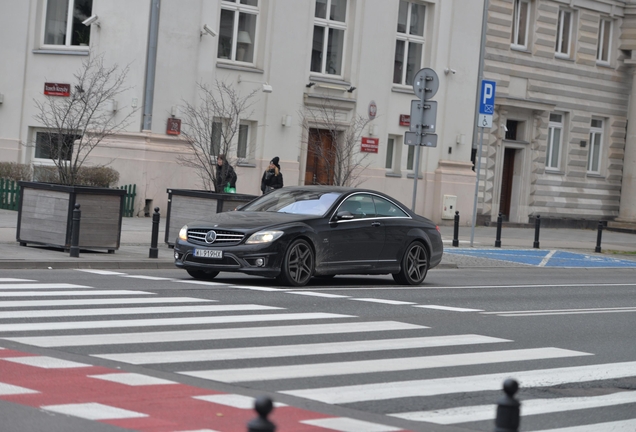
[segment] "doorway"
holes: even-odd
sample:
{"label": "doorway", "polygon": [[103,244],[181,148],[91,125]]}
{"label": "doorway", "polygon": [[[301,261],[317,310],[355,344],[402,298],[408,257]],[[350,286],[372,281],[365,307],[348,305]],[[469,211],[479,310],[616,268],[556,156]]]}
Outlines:
{"label": "doorway", "polygon": [[311,128],[309,130],[307,156],[305,174],[305,185],[329,185],[333,184],[334,174],[335,152],[332,133],[328,130]]}
{"label": "doorway", "polygon": [[501,213],[503,221],[510,221],[510,213],[512,197],[515,163],[516,149],[512,148],[505,148],[503,162],[501,182],[499,213]]}

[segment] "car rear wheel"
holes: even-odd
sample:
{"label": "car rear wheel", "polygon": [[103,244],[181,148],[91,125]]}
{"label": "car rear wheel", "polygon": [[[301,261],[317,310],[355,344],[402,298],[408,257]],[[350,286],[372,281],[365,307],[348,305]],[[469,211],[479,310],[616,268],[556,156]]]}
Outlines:
{"label": "car rear wheel", "polygon": [[293,286],[302,286],[306,285],[312,276],[314,271],[315,261],[313,250],[307,241],[299,239],[292,242],[285,253],[281,268],[281,272],[277,280],[283,284]]}
{"label": "car rear wheel", "polygon": [[211,280],[215,278],[219,273],[219,271],[203,270],[193,270],[189,269],[188,268],[187,273],[195,279],[200,280]]}
{"label": "car rear wheel", "polygon": [[403,285],[418,285],[422,283],[426,276],[429,267],[428,252],[422,243],[418,242],[413,242],[408,247],[402,259],[400,272],[393,274],[393,277],[396,282]]}

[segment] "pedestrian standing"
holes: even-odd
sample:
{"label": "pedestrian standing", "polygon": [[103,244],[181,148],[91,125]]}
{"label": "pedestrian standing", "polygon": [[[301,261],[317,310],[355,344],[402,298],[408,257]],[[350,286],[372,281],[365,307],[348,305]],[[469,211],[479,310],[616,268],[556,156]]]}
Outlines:
{"label": "pedestrian standing", "polygon": [[217,158],[216,173],[215,192],[219,193],[224,192],[230,192],[230,189],[235,192],[236,188],[237,175],[233,168],[229,163],[226,158],[224,154],[219,154]]}
{"label": "pedestrian standing", "polygon": [[272,191],[283,187],[283,177],[280,168],[279,161],[279,157],[275,157],[270,161],[268,169],[264,173],[262,177],[261,184],[261,191],[266,194]]}

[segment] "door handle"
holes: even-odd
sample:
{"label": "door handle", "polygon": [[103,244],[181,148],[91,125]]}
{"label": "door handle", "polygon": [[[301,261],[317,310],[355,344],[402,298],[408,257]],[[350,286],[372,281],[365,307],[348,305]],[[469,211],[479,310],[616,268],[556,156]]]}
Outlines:
{"label": "door handle", "polygon": [[382,226],[381,225],[381,223],[377,221],[373,222],[372,222],[371,226],[376,227]]}

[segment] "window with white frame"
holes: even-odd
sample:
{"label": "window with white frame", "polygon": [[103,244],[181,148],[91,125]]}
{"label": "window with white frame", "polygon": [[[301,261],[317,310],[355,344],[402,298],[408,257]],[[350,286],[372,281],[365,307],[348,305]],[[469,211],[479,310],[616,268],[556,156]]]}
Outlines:
{"label": "window with white frame", "polygon": [[347,12],[347,0],[316,0],[315,5],[314,24],[310,70],[312,72],[330,75],[342,76]]}
{"label": "window with white frame", "polygon": [[385,168],[391,170],[393,170],[394,166],[395,148],[395,139],[393,136],[389,136],[387,140],[386,157],[385,164]]}
{"label": "window with white frame", "polygon": [[90,39],[90,27],[81,23],[92,15],[92,6],[93,0],[47,0],[46,5],[43,40],[43,45],[68,46],[85,46],[89,45]]}
{"label": "window with white frame", "polygon": [[573,12],[570,10],[564,9],[560,9],[558,14],[557,31],[557,36],[555,49],[555,53],[560,57],[569,58],[571,51]]}
{"label": "window with white frame", "polygon": [[600,169],[603,138],[603,120],[599,119],[592,119],[591,124],[589,140],[589,146],[587,168],[587,173],[600,174]]}
{"label": "window with white frame", "polygon": [[[228,128],[229,126],[227,122],[220,119],[216,119],[212,124],[210,140],[210,155],[217,156],[220,154],[227,154],[227,156],[233,156],[235,148],[237,158],[239,162],[244,161],[250,157],[250,144],[254,137],[252,137],[254,128],[252,122],[246,121],[241,121],[234,135],[230,137],[231,132]],[[226,139],[231,139],[233,142],[225,142]]]}
{"label": "window with white frame", "polygon": [[417,146],[410,145],[408,146],[407,161],[406,166],[407,170],[412,170],[414,169],[414,165],[415,147]]}
{"label": "window with white frame", "polygon": [[530,0],[514,0],[513,25],[511,39],[511,46],[520,49],[528,49],[528,34],[530,15]]}
{"label": "window with white frame", "polygon": [[598,41],[597,54],[597,62],[602,63],[609,63],[610,59],[611,38],[612,32],[612,22],[610,19],[602,18],[599,25]]}
{"label": "window with white frame", "polygon": [[218,156],[221,152],[223,140],[222,130],[222,126],[223,126],[221,121],[214,121],[212,124],[210,148],[210,155]]}
{"label": "window with white frame", "polygon": [[246,63],[254,63],[254,57],[255,49],[257,20],[259,13],[258,0],[223,0],[221,3],[221,11],[217,58]]}
{"label": "window with white frame", "polygon": [[249,158],[250,152],[250,143],[252,139],[252,128],[250,123],[246,122],[242,122],[239,126],[238,134],[237,151],[237,158],[244,161]]}
{"label": "window with white frame", "polygon": [[73,146],[75,141],[81,138],[81,136],[73,134],[61,134],[54,132],[38,131],[35,135],[35,144],[34,159],[54,160],[63,160],[70,161],[73,153]]}
{"label": "window with white frame", "polygon": [[413,76],[421,69],[423,58],[425,38],[425,25],[426,7],[422,4],[410,1],[400,0],[399,4],[394,69],[393,84],[413,85]]}
{"label": "window with white frame", "polygon": [[558,170],[560,167],[561,149],[564,115],[559,113],[551,113],[549,119],[548,142],[546,160],[546,169]]}

